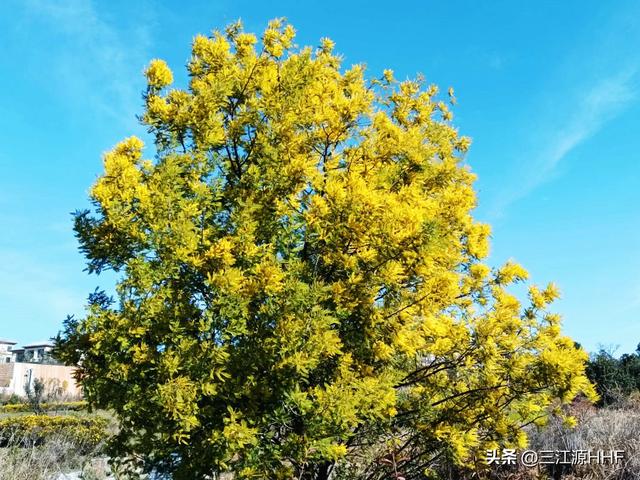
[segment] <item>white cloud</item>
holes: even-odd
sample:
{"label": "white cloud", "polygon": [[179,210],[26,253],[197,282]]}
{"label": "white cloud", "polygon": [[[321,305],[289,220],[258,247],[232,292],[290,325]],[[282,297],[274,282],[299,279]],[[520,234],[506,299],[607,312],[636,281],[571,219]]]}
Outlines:
{"label": "white cloud", "polygon": [[[598,133],[602,128],[625,110],[637,98],[636,81],[636,69],[629,69],[599,81],[595,81],[579,95],[573,97],[577,100],[568,105],[559,99],[556,106],[570,112],[565,121],[557,130],[547,134],[545,138],[537,139],[537,144],[545,146],[532,155],[519,158],[518,162],[526,164],[525,172],[521,175],[517,188],[506,189],[497,199],[492,210],[492,216],[501,216],[511,204],[525,197],[552,177],[561,163],[572,151]],[[549,123],[553,124],[554,118],[540,118],[536,122],[541,125]]]}
{"label": "white cloud", "polygon": [[596,84],[583,97],[577,107],[573,119],[564,129],[559,132],[546,156],[545,165],[545,171],[552,170],[562,159],[576,147],[598,132],[603,126],[618,115],[637,96],[632,84],[633,72],[625,72],[614,77],[608,78]]}

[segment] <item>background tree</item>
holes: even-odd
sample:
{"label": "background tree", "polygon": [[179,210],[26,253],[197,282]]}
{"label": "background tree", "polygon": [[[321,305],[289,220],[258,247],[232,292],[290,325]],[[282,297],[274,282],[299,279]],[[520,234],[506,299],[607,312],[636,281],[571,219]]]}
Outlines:
{"label": "background tree", "polygon": [[90,191],[95,210],[76,213],[75,230],[91,273],[111,269],[121,273],[115,301],[99,291],[91,295],[84,319],[69,319],[58,339],[57,356],[81,365],[79,376],[88,399],[94,406],[114,409],[122,426],[112,445],[114,454],[142,468],[172,473],[174,479],[193,479],[233,470],[236,478],[297,479],[421,477],[437,457],[468,463],[484,457],[486,448],[526,443],[522,425],[543,421],[554,401],[567,402],[580,392],[594,395],[584,372],[585,353],[560,333],[560,319],[545,308],[559,294],[554,286],[530,288],[530,305],[525,308],[504,286],[527,278],[526,270],[511,262],[493,271],[481,261],[487,256],[490,228],[470,216],[476,202],[472,175],[462,159],[471,141],[456,132],[448,104],[438,98],[438,88],[421,80],[397,82],[391,72],[367,82],[361,64],[343,70],[328,38],[317,48],[293,46],[294,28],[277,19],[263,32],[261,43],[238,24],[193,41],[189,89],[169,89],[173,75],[163,60],[153,60],[146,71],[148,86],[143,120],[155,140],[156,159],[144,160],[142,140],[131,137],[104,156],[104,173]]}
{"label": "background tree", "polygon": [[34,413],[39,414],[43,413],[42,404],[44,399],[45,393],[45,385],[44,381],[36,377],[34,380],[26,383],[24,388],[27,399],[27,401]]}
{"label": "background tree", "polygon": [[631,394],[640,390],[640,346],[636,353],[628,354],[623,354],[620,358],[616,358],[612,349],[606,349],[602,348],[599,352],[591,356],[587,364],[586,371],[589,379],[593,382],[600,397],[599,404],[605,406],[615,404],[625,400]]}

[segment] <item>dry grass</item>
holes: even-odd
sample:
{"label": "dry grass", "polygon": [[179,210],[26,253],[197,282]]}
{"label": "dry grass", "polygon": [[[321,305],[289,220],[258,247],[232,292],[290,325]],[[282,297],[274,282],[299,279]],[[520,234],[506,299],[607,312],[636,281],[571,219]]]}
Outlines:
{"label": "dry grass", "polygon": [[614,464],[607,463],[603,464],[591,463],[587,465],[577,465],[569,472],[564,472],[563,478],[574,478],[600,480],[625,480],[640,479],[640,409],[635,405],[626,404],[616,408],[596,409],[583,406],[576,409],[572,412],[578,420],[578,425],[572,429],[565,427],[560,420],[554,418],[544,430],[531,432],[530,441],[530,449],[538,451],[543,450],[556,450],[565,451],[588,450],[595,452],[601,450],[607,452],[614,450],[620,450],[624,452],[624,461]]}
{"label": "dry grass", "polygon": [[75,470],[85,471],[84,478],[90,480],[103,480],[107,478],[106,461],[100,457],[98,450],[84,454],[78,454],[77,445],[64,438],[57,437],[49,440],[43,445],[28,448],[14,447],[0,449],[0,480],[52,480],[58,478],[60,474]]}

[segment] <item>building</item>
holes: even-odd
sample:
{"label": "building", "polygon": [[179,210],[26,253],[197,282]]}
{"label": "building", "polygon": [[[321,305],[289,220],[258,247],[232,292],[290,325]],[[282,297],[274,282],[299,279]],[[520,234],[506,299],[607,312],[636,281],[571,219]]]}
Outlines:
{"label": "building", "polygon": [[24,350],[21,352],[23,361],[37,363],[57,363],[51,356],[51,352],[53,348],[53,344],[51,342],[43,341],[22,346],[24,348],[15,350]]}
{"label": "building", "polygon": [[36,379],[42,380],[45,386],[45,393],[59,396],[76,397],[81,396],[81,391],[74,377],[75,367],[71,367],[60,364],[52,355],[53,346],[51,342],[44,341],[27,344],[20,348],[15,348],[16,342],[5,340],[0,340],[0,394],[25,396],[27,387],[32,386]]}
{"label": "building", "polygon": [[2,339],[0,339],[0,363],[10,363],[13,359],[13,351],[12,347],[18,342]]}
{"label": "building", "polygon": [[24,360],[24,348],[13,348],[11,349],[12,357],[11,361],[16,362],[23,362]]}

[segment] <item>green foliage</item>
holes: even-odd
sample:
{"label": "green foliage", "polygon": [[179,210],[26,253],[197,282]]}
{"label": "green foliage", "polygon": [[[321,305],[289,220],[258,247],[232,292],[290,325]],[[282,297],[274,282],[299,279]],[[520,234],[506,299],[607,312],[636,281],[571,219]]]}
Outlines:
{"label": "green foliage", "polygon": [[13,393],[9,395],[7,394],[0,394],[0,405],[15,404],[21,403],[22,402],[22,398],[16,394],[14,393]]}
{"label": "green foliage", "polygon": [[619,402],[623,400],[631,394],[640,390],[640,345],[636,353],[624,354],[619,358],[614,357],[612,353],[604,349],[593,355],[587,364],[586,373],[595,386],[600,398],[600,405],[611,405]]}
{"label": "green foliage", "polygon": [[[113,453],[136,467],[170,473],[175,480],[209,478],[230,470],[236,479],[327,479],[333,472],[348,471],[348,478],[388,479],[391,474],[420,479],[431,458],[445,455],[459,463],[472,462],[489,448],[526,443],[522,425],[544,421],[553,402],[568,402],[579,393],[594,394],[584,374],[585,352],[560,333],[560,318],[548,310],[558,293],[556,286],[531,287],[526,307],[505,288],[528,277],[525,269],[511,262],[493,270],[482,262],[488,256],[489,227],[472,219],[476,201],[472,176],[463,159],[471,141],[452,127],[450,103],[438,98],[438,88],[419,80],[397,81],[389,70],[380,78],[367,80],[360,64],[344,70],[326,38],[317,49],[294,47],[295,29],[280,20],[271,22],[260,40],[234,23],[224,32],[194,38],[187,89],[168,89],[174,77],[164,61],[153,60],[147,70],[146,108],[142,117],[156,143],[155,161],[143,158],[143,142],[135,137],[125,140],[104,156],[104,173],[90,191],[95,210],[76,213],[75,231],[92,273],[110,269],[120,273],[115,300],[98,291],[90,296],[85,318],[69,318],[57,341],[56,356],[79,367],[78,376],[90,404],[116,411],[122,428],[112,443]],[[370,461],[362,464],[363,452],[371,452]]]}
{"label": "green foliage", "polygon": [[25,387],[25,391],[27,398],[29,404],[34,413],[39,414],[43,412],[42,406],[43,400],[45,393],[45,384],[41,379],[35,378],[32,383],[28,381]]}

